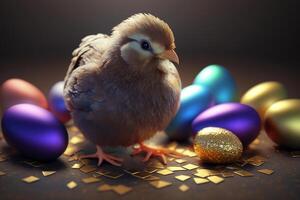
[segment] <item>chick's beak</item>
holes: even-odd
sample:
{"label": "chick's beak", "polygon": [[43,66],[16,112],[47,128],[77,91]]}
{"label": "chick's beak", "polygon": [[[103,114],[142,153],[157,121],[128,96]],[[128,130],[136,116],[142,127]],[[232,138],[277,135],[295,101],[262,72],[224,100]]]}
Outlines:
{"label": "chick's beak", "polygon": [[179,64],[179,59],[176,53],[172,48],[171,50],[167,50],[160,54],[159,57],[163,59],[167,59],[171,61],[177,63],[175,64]]}

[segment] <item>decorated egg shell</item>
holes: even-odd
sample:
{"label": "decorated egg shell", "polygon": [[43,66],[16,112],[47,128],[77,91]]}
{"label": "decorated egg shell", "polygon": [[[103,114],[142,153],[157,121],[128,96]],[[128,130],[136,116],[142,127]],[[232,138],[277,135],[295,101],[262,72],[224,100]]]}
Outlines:
{"label": "decorated egg shell", "polygon": [[260,130],[261,122],[260,118],[257,112],[250,106],[238,103],[223,103],[225,104],[220,104],[212,107],[199,114],[195,119],[192,124],[193,132],[195,134],[202,129],[208,127],[218,127],[226,129],[230,131],[236,135],[240,140],[245,147],[252,142],[258,135]]}
{"label": "decorated egg shell", "polygon": [[28,157],[38,160],[43,161],[50,161],[55,159],[59,157],[65,150],[67,146],[68,142],[68,137],[67,132],[64,126],[56,119],[54,115],[47,110],[38,106],[30,104],[19,104],[11,107],[5,111],[2,121],[2,125],[3,135],[8,144],[17,149],[21,153]]}
{"label": "decorated egg shell", "polygon": [[219,164],[231,163],[239,159],[243,151],[243,146],[239,139],[231,132],[225,129],[214,127],[208,127],[199,131],[196,135],[194,139],[194,149],[195,151],[203,162]]}
{"label": "decorated egg shell", "polygon": [[178,111],[176,115],[170,123],[166,129],[166,132],[170,139],[177,140],[184,140],[188,139],[191,135],[192,131],[191,124],[194,118],[200,113],[206,109],[214,104],[213,96],[207,88],[203,86],[191,85],[184,88],[181,93],[180,102],[180,106]]}
{"label": "decorated egg shell", "polygon": [[292,149],[300,150],[300,99],[288,99],[286,100],[282,100],[275,103],[271,105],[265,114],[264,124],[264,128],[267,134],[273,141],[279,145]]}
{"label": "decorated egg shell", "polygon": [[243,95],[241,99],[241,103],[249,105],[255,109],[260,115],[261,119],[263,119],[264,114],[267,109],[274,103],[280,100],[287,98],[287,92],[283,85],[281,83],[273,81],[269,81],[271,82],[264,82],[256,85],[251,88]]}
{"label": "decorated egg shell", "polygon": [[64,123],[70,120],[71,116],[70,117],[70,113],[67,109],[64,100],[63,93],[64,85],[64,81],[60,81],[53,85],[51,89],[50,90],[48,97],[49,105],[51,112],[63,123]]}
{"label": "decorated egg shell", "polygon": [[9,79],[2,84],[1,90],[1,94],[2,106],[3,110],[13,105],[24,103],[28,103],[37,105],[44,108],[48,108],[48,105],[46,97],[44,95],[37,87],[26,81],[21,79]]}
{"label": "decorated egg shell", "polygon": [[237,93],[237,89],[235,81],[229,71],[225,68],[219,65],[209,65],[200,71],[198,75],[196,77],[193,84],[206,86],[212,93],[215,99],[216,104],[217,104],[234,101],[236,97]]}

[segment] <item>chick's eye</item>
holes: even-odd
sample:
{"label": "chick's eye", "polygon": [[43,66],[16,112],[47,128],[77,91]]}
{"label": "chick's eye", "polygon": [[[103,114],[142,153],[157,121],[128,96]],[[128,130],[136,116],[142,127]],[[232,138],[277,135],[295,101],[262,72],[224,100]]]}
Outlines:
{"label": "chick's eye", "polygon": [[150,50],[151,48],[150,44],[148,44],[150,43],[146,41],[142,41],[141,44],[141,48],[145,50]]}

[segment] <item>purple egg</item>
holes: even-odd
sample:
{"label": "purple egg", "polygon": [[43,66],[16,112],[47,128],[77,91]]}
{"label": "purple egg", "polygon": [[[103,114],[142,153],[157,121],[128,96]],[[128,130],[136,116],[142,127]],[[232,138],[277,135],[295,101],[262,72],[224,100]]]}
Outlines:
{"label": "purple egg", "polygon": [[261,124],[260,118],[257,112],[251,107],[243,104],[237,103],[223,103],[225,104],[220,104],[212,107],[203,112],[197,116],[194,120],[192,124],[193,133],[196,134],[200,130],[207,127],[218,127],[226,129],[232,132],[240,139],[244,146],[246,146],[252,142],[258,135],[260,130]]}
{"label": "purple egg", "polygon": [[51,112],[63,123],[65,123],[69,121],[71,117],[70,114],[70,113],[67,109],[65,104],[63,95],[64,81],[60,81],[53,85],[51,89],[50,90],[48,99]]}
{"label": "purple egg", "polygon": [[20,104],[13,106],[6,110],[2,119],[2,125],[3,135],[8,144],[17,149],[21,153],[28,157],[38,160],[43,161],[50,161],[55,159],[59,157],[65,150],[67,146],[68,142],[68,135],[66,130],[64,126],[56,119],[54,115],[47,110],[38,106],[30,104]]}

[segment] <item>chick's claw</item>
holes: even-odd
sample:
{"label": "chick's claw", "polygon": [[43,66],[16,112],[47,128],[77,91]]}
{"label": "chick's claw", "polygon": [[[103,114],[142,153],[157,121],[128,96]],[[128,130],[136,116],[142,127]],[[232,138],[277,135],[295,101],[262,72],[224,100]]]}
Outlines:
{"label": "chick's claw", "polygon": [[182,157],[182,154],[179,153],[173,150],[167,149],[166,148],[154,147],[148,146],[140,142],[138,147],[134,146],[133,149],[133,151],[131,155],[136,155],[142,152],[146,152],[146,156],[144,157],[143,162],[147,162],[151,157],[152,156],[157,156],[161,158],[164,164],[168,164],[167,163],[166,155],[167,156],[178,158]]}
{"label": "chick's claw", "polygon": [[97,165],[100,166],[104,160],[108,162],[113,165],[117,166],[121,166],[121,164],[123,161],[123,159],[121,158],[116,157],[111,155],[104,152],[100,146],[96,146],[97,150],[94,154],[85,155],[81,155],[79,158],[79,159],[90,158],[97,158],[98,160],[98,161]]}

